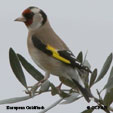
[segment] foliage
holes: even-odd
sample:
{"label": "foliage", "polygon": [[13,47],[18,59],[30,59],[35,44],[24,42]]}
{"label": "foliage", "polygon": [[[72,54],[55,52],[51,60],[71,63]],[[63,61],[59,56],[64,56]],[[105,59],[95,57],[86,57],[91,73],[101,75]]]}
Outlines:
{"label": "foliage", "polygon": [[[49,107],[43,111],[41,113],[45,112],[56,106],[58,104],[68,104],[76,101],[82,97],[79,92],[75,87],[74,83],[71,81],[62,77],[59,78],[60,82],[61,80],[63,84],[68,86],[71,88],[69,89],[58,89],[54,84],[49,81],[48,80],[39,85],[38,88],[35,84],[30,90],[29,87],[27,85],[26,79],[22,68],[24,68],[32,77],[38,81],[40,81],[44,78],[43,74],[42,74],[25,59],[22,55],[15,53],[15,51],[11,48],[10,47],[9,54],[9,59],[11,67],[14,73],[14,74],[18,80],[26,89],[25,94],[26,92],[27,96],[19,97],[12,98],[3,100],[0,101],[0,104],[5,104],[14,103],[27,100],[43,93],[51,92],[52,97],[53,96],[58,95],[60,96],[60,100],[59,100]],[[109,112],[113,110],[111,107],[111,105],[113,101],[113,68],[112,66],[110,73],[107,83],[106,83],[100,92],[97,89],[98,98],[94,97],[94,100],[98,106],[102,107],[103,106],[107,106],[107,109],[102,109],[107,113],[111,113]],[[113,59],[112,52],[107,58],[99,74],[97,73],[97,69],[95,68],[93,72],[91,74],[89,73],[80,73],[80,75],[84,82],[86,86],[90,91],[92,87],[92,86],[96,84],[104,78],[108,71],[112,62],[112,57]],[[90,68],[90,64],[89,63],[86,59],[86,55],[84,59],[83,58],[83,54],[84,53],[80,52],[77,57],[77,60],[84,65]],[[91,113],[96,109],[86,109],[86,110],[81,113]],[[106,89],[106,92],[104,97],[101,97],[101,92]]]}

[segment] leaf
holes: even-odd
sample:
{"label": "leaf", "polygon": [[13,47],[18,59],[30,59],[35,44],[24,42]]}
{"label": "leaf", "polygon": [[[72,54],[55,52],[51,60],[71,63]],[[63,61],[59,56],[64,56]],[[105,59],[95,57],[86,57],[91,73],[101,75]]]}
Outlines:
{"label": "leaf", "polygon": [[60,91],[59,94],[62,98],[66,98],[70,96],[70,94],[63,92],[65,91]]}
{"label": "leaf", "polygon": [[19,59],[23,66],[30,75],[32,75],[32,77],[39,81],[43,79],[44,77],[41,73],[32,66],[24,57],[19,54],[17,54]]}
{"label": "leaf", "polygon": [[0,105],[7,104],[15,103],[27,100],[33,97],[28,96],[25,96],[23,97],[17,97],[8,99],[2,100],[0,100]]}
{"label": "leaf", "polygon": [[54,107],[60,103],[63,99],[61,98],[54,103],[45,109],[38,113],[46,113],[46,112]]}
{"label": "leaf", "polygon": [[103,90],[106,89],[107,89],[107,91],[111,89],[112,87],[113,89],[113,67],[112,67],[109,78],[107,83],[104,87]]}
{"label": "leaf", "polygon": [[112,54],[112,52],[108,57],[105,62],[99,75],[95,83],[99,81],[104,77],[108,70],[110,66],[112,61],[112,56],[113,58]]}
{"label": "leaf", "polygon": [[51,82],[50,85],[50,86],[52,90],[51,93],[53,96],[57,94],[61,96],[63,98],[69,97],[70,95],[62,91],[57,89]]}
{"label": "leaf", "polygon": [[59,94],[58,89],[51,83],[50,82],[50,86],[52,90],[51,93],[53,96],[57,94]]}
{"label": "leaf", "polygon": [[63,77],[59,77],[60,81],[64,84],[75,89],[75,83],[74,83],[70,80]]}
{"label": "leaf", "polygon": [[47,79],[41,86],[40,90],[41,92],[48,91],[50,84],[50,83]]}
{"label": "leaf", "polygon": [[109,80],[113,78],[113,66],[112,66],[109,78],[107,79]]}
{"label": "leaf", "polygon": [[83,113],[91,113],[95,110],[91,109],[89,109],[82,112]]}
{"label": "leaf", "polygon": [[27,87],[27,85],[23,71],[18,58],[16,54],[12,48],[10,48],[9,53],[9,58],[11,67],[16,77],[21,83],[26,89]]}
{"label": "leaf", "polygon": [[83,65],[88,67],[90,70],[91,66],[88,61],[88,60],[85,59]]}
{"label": "leaf", "polygon": [[79,61],[81,64],[83,61],[83,54],[84,53],[80,52],[77,57],[77,59],[76,57],[77,61]]}
{"label": "leaf", "polygon": [[83,65],[89,68],[87,69],[88,71],[88,72],[84,71],[83,72],[82,76],[81,74],[82,78],[84,78],[84,80],[87,87],[89,83],[89,73],[90,71],[92,74],[92,71],[90,70],[91,66],[88,61],[89,60],[84,59]]}
{"label": "leaf", "polygon": [[79,74],[84,83],[86,88],[89,88],[87,87],[89,83],[89,72],[87,72],[92,70],[90,70],[91,67],[88,61],[86,60],[85,59],[83,65],[87,67],[88,68],[88,71],[86,71],[82,70],[83,71],[78,70],[79,72]]}
{"label": "leaf", "polygon": [[108,108],[110,105],[113,101],[113,88],[108,92],[106,92],[104,99],[104,103]]}
{"label": "leaf", "polygon": [[91,75],[90,84],[89,86],[91,87],[94,83],[97,76],[97,69],[95,69]]}
{"label": "leaf", "polygon": [[87,85],[88,87],[89,79],[89,73],[85,71],[82,71],[78,70],[79,72],[79,76],[80,76],[82,80],[85,85],[86,88],[88,88]]}
{"label": "leaf", "polygon": [[82,97],[78,97],[79,95],[79,93],[74,93],[70,94],[70,96],[66,98],[63,99],[67,101],[64,101],[60,104],[69,104],[79,99],[80,98]]}

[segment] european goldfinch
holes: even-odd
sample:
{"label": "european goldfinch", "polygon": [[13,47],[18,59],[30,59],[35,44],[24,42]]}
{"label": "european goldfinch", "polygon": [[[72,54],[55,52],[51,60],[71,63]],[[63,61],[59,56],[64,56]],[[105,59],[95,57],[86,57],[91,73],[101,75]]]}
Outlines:
{"label": "european goldfinch", "polygon": [[49,78],[50,74],[55,75],[60,77],[64,77],[74,82],[80,91],[88,102],[90,101],[89,97],[91,97],[91,93],[89,93],[84,84],[80,76],[79,75],[77,70],[81,71],[82,70],[90,72],[89,68],[83,65],[78,62],[73,54],[67,46],[59,37],[54,31],[50,25],[46,14],[40,9],[36,7],[29,7],[23,11],[22,16],[16,19],[15,21],[19,21],[24,22],[28,29],[28,35],[27,42],[28,50],[33,60],[41,69],[45,71],[45,75],[44,80],[46,80]]}

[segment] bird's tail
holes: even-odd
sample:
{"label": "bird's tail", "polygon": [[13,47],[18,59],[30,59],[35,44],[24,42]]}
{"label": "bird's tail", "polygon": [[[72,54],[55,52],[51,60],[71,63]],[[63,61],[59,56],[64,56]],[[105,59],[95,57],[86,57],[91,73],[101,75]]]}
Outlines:
{"label": "bird's tail", "polygon": [[88,102],[90,102],[90,98],[94,98],[93,97],[90,91],[87,91],[89,90],[85,88],[80,85],[76,80],[72,79],[73,81],[76,85],[86,100]]}

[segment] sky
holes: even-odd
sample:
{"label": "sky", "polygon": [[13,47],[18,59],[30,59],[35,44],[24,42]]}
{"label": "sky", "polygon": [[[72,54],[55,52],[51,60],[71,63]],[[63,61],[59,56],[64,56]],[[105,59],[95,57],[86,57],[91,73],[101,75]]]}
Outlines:
{"label": "sky", "polygon": [[[85,54],[87,50],[88,52],[87,58],[91,65],[91,69],[97,68],[99,73],[104,62],[107,57],[113,50],[113,0],[56,0],[17,0],[19,1],[13,0],[10,1],[6,0],[0,0],[0,35],[1,33],[0,42],[0,53],[1,51],[0,59],[0,70],[1,74],[0,83],[0,100],[8,98],[21,96],[25,95],[24,91],[24,87],[20,84],[14,75],[11,69],[9,62],[9,56],[8,54],[10,46],[18,53],[22,54],[27,60],[39,70],[44,73],[39,67],[37,67],[31,59],[27,50],[27,46],[26,42],[27,38],[27,29],[23,23],[14,22],[14,18],[15,19],[20,16],[23,10],[30,6],[35,6],[40,8],[44,10],[47,14],[51,25],[55,31],[62,39],[68,46],[76,56],[81,50]],[[68,113],[79,113],[86,109],[87,105],[92,106],[96,105],[94,102],[88,103],[83,98],[71,104],[63,105],[58,105],[46,113],[61,113],[63,112]],[[12,106],[37,106],[35,105],[42,106],[42,105],[46,108],[53,103],[59,99],[59,96],[52,96],[48,93],[46,93],[29,100],[9,105]],[[97,96],[96,89],[101,90],[106,82],[109,75],[109,71],[105,78],[92,88],[92,91],[95,96]],[[37,82],[26,72],[25,72],[27,82],[30,86]],[[51,75],[52,76],[48,79],[56,85],[60,84],[58,78]],[[15,113],[15,111],[10,111],[6,110],[6,105],[2,105],[4,106],[0,106],[0,111],[7,113],[11,113],[9,112]],[[27,110],[23,111],[19,111],[16,113],[38,113],[40,111],[34,111]],[[105,113],[101,110],[95,110],[95,113]]]}

